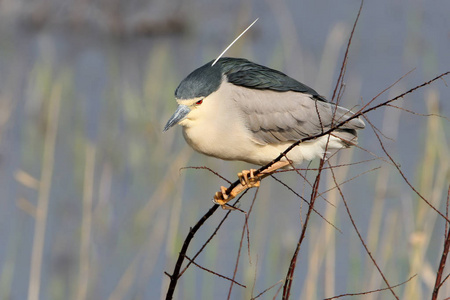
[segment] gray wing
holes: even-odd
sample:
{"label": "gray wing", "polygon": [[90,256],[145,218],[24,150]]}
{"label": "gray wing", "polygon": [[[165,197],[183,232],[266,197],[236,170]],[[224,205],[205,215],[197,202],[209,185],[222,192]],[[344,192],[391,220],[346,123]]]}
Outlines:
{"label": "gray wing", "polygon": [[[236,87],[239,91],[234,98],[243,113],[244,122],[253,134],[255,142],[262,144],[296,141],[309,136],[313,136],[331,128],[332,123],[336,124],[352,116],[353,112],[328,102],[314,100],[312,95],[292,91],[284,92],[279,92],[267,90],[260,90]],[[336,135],[345,140],[355,142],[357,135],[355,130],[365,128],[364,122],[358,118],[352,120],[344,125],[339,129],[335,131]],[[336,110],[335,116],[333,122],[333,114]],[[343,142],[344,147],[349,145]]]}

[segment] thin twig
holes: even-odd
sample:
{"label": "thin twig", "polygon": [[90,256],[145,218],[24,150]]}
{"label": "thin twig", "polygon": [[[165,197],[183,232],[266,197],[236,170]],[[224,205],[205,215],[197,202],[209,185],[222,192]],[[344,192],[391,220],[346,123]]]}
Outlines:
{"label": "thin twig", "polygon": [[[218,225],[214,231],[207,240],[193,257],[192,259],[195,260],[198,256],[205,248],[210,241],[211,241],[218,231],[221,226],[222,226],[224,222],[228,217],[232,210],[229,210],[225,216],[223,217],[221,221]],[[249,191],[247,190],[245,190],[235,202],[233,205],[234,206],[239,203],[240,199]],[[189,262],[186,266],[180,273],[178,277],[181,277],[186,270],[187,270],[191,263]]]}
{"label": "thin twig", "polygon": [[250,248],[250,235],[248,221],[248,215],[246,215],[245,222],[246,231],[247,239],[247,252],[249,260],[249,264],[252,265],[251,255]]}
{"label": "thin twig", "polygon": [[255,271],[254,275],[252,287],[251,294],[253,298],[254,290],[256,285],[256,281],[258,268],[258,262],[259,258],[257,254],[256,255]]}
{"label": "thin twig", "polygon": [[[411,184],[402,171],[399,165],[398,165],[387,151],[380,137],[376,131],[377,130],[373,130],[376,136],[383,151],[386,155],[391,161],[394,165],[398,171],[399,173],[407,184],[426,204],[436,212],[443,218],[448,222],[450,222],[450,220],[442,213],[435,207],[424,197],[417,191],[415,187]],[[370,123],[368,124],[372,124],[368,118],[364,118]]]}
{"label": "thin twig", "polygon": [[218,177],[225,181],[229,184],[231,184],[231,181],[230,181],[218,173],[208,167],[204,166],[186,166],[188,167],[184,167],[180,168],[180,172],[181,170],[190,169],[203,169],[208,171],[212,173]]}
{"label": "thin twig", "polygon": [[284,285],[280,285],[275,294],[273,298],[273,300],[275,300],[278,296],[278,295],[280,292]]}
{"label": "thin twig", "polygon": [[446,276],[439,285],[438,287],[440,288],[443,284],[450,276],[450,274],[447,274]]}
{"label": "thin twig", "polygon": [[349,207],[341,189],[337,182],[333,168],[330,169],[330,170],[334,181],[342,199],[348,215],[351,222],[364,248],[367,254],[368,254],[374,265],[377,269],[383,280],[388,287],[394,297],[398,300],[399,300],[398,296],[395,293],[392,287],[389,283],[383,272],[381,270],[375,259],[368,248],[358,229],[351,213]]}
{"label": "thin twig", "polygon": [[[373,168],[364,172],[360,173],[357,175],[351,178],[340,183],[339,182],[339,186],[341,186],[361,176],[370,172],[376,171],[377,170],[381,168],[382,167],[377,167]],[[336,186],[333,187],[328,189],[320,193],[318,196],[322,196],[327,193],[331,191],[336,189],[338,187]]]}
{"label": "thin twig", "polygon": [[[446,217],[450,216],[449,215],[449,211],[450,197],[450,193],[448,192],[446,204]],[[448,232],[448,223],[446,223],[445,226],[445,230],[444,237],[447,236]],[[449,189],[450,191],[450,187],[449,185]]]}
{"label": "thin twig", "polygon": [[[385,291],[389,289],[390,288],[380,288],[382,289],[378,289],[365,292],[353,293],[349,293],[331,297],[330,298],[326,298],[323,300],[329,300],[336,299],[344,297],[352,296],[356,296],[365,295],[377,292]],[[403,282],[393,286],[391,287],[394,288],[403,285],[407,283],[417,276],[417,274],[416,274],[412,276],[407,280]]]}
{"label": "thin twig", "polygon": [[[443,250],[439,266],[433,291],[431,300],[436,300],[438,297],[439,290],[442,284],[448,277],[448,275],[441,284],[441,281],[443,273],[446,263],[446,261],[450,247],[450,230],[445,238]],[[447,204],[450,198],[450,186],[449,184],[447,198]]]}
{"label": "thin twig", "polygon": [[424,114],[415,112],[411,110],[405,109],[405,108],[390,104],[387,104],[386,106],[395,108],[406,112],[411,114],[420,116],[429,117],[436,117],[444,119],[448,121],[450,121],[450,120],[448,117],[438,114],[433,113],[429,114]]}
{"label": "thin twig", "polygon": [[297,245],[290,263],[283,287],[283,292],[282,299],[285,300],[289,299],[291,287],[297,259],[299,251],[300,251],[300,247],[306,234],[306,231],[314,205],[316,198],[317,200],[318,189],[320,181],[322,171],[321,167],[325,164],[323,159],[321,159],[319,168],[318,173],[315,180],[311,194],[310,204],[307,212],[305,221],[302,227],[302,229]]}
{"label": "thin twig", "polygon": [[[245,233],[245,220],[244,224],[244,228],[243,226],[240,242],[240,243],[236,260],[235,267],[233,275],[233,280],[234,280],[237,274],[238,264],[239,266],[240,254],[242,249],[243,241]],[[249,216],[252,210],[253,205],[256,199],[259,189],[260,188],[257,188],[251,205],[249,210],[246,216],[246,218]],[[231,282],[228,294],[227,300],[229,300],[230,299],[233,286],[233,282]]]}
{"label": "thin twig", "polygon": [[217,276],[224,279],[228,280],[242,287],[246,288],[246,286],[236,281],[235,280],[221,274],[215,272],[202,266],[198,264],[187,256],[185,254],[185,258],[191,262],[193,264],[199,268],[207,272]]}
{"label": "thin twig", "polygon": [[[192,260],[194,261],[198,256],[204,249],[209,242],[210,242],[224,222],[228,217],[231,212],[231,210],[229,210],[218,225],[214,231],[207,240],[193,257]],[[178,277],[181,277],[183,274],[189,267],[191,263],[190,261],[180,273]]]}
{"label": "thin twig", "polygon": [[[306,176],[306,172],[305,171],[305,175],[301,174],[295,167],[293,163],[285,156],[287,161],[288,161],[293,170],[301,177],[303,178],[304,182],[309,184],[310,187],[314,186],[308,181],[308,180]],[[326,198],[322,197],[321,197],[323,200],[332,206],[335,207],[335,205],[327,200]],[[309,202],[305,200],[302,196],[301,198],[300,195],[296,194],[297,195],[303,200],[307,203],[309,204]],[[324,151],[324,153],[326,153],[327,145],[328,147],[328,143],[327,141],[326,147]],[[286,187],[288,186],[283,183]],[[325,158],[325,155],[324,156]]]}
{"label": "thin twig", "polygon": [[[289,186],[282,181],[272,175],[271,175],[273,179],[274,179],[285,187],[294,194],[305,202],[309,205],[311,204],[303,197],[295,191]],[[314,208],[312,208],[315,213],[326,222],[333,227],[338,231],[341,233],[342,233],[342,231],[329,221],[320,213],[313,207]]]}
{"label": "thin twig", "polygon": [[349,52],[350,47],[355,30],[363,7],[364,0],[361,0],[361,3],[358,12],[357,16],[353,25],[353,27],[349,38],[344,56],[344,60],[343,60],[341,68],[332,97],[332,101],[335,99],[336,93],[343,80],[347,63]]}
{"label": "thin twig", "polygon": [[256,296],[251,298],[251,300],[257,299],[258,298],[268,291],[275,287],[276,286],[283,282],[283,280],[281,280],[271,286],[267,288]]}
{"label": "thin twig", "polygon": [[[349,163],[336,165],[334,169],[336,169],[342,167],[347,167],[356,165],[366,163],[377,160],[379,158],[372,158],[370,159],[369,159],[361,161]],[[319,169],[317,168],[296,168],[294,169],[278,170],[272,174],[291,172],[300,171],[310,170],[311,171],[316,171]],[[326,170],[330,168],[325,166],[324,165],[323,170]]]}

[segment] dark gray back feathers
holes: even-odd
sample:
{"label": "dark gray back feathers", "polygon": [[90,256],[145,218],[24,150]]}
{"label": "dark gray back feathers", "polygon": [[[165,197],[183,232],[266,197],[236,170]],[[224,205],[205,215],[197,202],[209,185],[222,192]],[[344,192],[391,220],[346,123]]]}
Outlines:
{"label": "dark gray back feathers", "polygon": [[281,72],[249,61],[245,59],[237,58],[221,58],[219,61],[222,66],[222,72],[226,75],[229,82],[239,86],[257,89],[263,89],[278,91],[280,92],[291,91],[299,92],[309,94],[320,100],[326,100],[318,94],[315,90],[303,84]]}
{"label": "dark gray back feathers", "polygon": [[218,89],[222,80],[222,74],[226,76],[228,82],[243,87],[262,90],[271,90],[280,92],[291,91],[299,92],[311,95],[317,100],[326,101],[323,97],[319,95],[316,91],[279,71],[251,62],[245,59],[224,57],[218,60],[214,66],[211,66],[212,61],[197,69],[187,76],[180,84],[175,92],[176,99],[190,99],[198,97],[205,97]]}

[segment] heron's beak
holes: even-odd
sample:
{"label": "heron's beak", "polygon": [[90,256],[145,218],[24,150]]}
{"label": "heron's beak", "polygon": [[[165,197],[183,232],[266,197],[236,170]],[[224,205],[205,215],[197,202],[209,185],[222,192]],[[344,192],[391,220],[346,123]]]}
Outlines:
{"label": "heron's beak", "polygon": [[167,131],[167,130],[181,121],[185,118],[190,111],[190,109],[187,105],[179,104],[175,112],[168,121],[166,125],[165,126],[163,131]]}

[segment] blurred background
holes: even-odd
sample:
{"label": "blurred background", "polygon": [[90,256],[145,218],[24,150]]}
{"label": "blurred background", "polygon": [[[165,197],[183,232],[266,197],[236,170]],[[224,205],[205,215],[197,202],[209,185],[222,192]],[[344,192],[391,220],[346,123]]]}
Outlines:
{"label": "blurred background", "polygon": [[[282,71],[308,85],[330,99],[337,78],[347,42],[360,2],[352,0],[286,1],[233,1],[53,0],[1,0],[0,9],[0,299],[159,299],[165,296],[168,280],[163,271],[172,272],[180,248],[189,228],[212,206],[211,197],[225,182],[205,170],[180,169],[187,166],[207,166],[234,182],[237,171],[252,166],[236,162],[224,162],[195,153],[184,143],[179,126],[163,134],[162,128],[175,109],[174,91],[180,81],[194,69],[215,58],[255,18],[260,20],[226,55],[243,57]],[[429,299],[442,250],[445,222],[411,190],[385,156],[370,126],[360,133],[360,148],[341,151],[329,161],[334,164],[369,161],[335,170],[338,182],[352,179],[341,187],[356,223],[372,254],[392,286],[418,274],[410,282],[395,289],[401,299]],[[366,1],[349,54],[342,105],[350,108],[362,106],[413,68],[413,72],[375,101],[379,103],[450,69],[450,1],[382,0]],[[291,299],[316,299],[386,287],[363,248],[351,224],[329,172],[325,172],[319,191],[331,190],[317,200],[317,210],[340,231],[314,214],[299,255]],[[249,299],[284,278],[308,207],[302,201],[273,179],[266,179],[260,189],[249,222],[250,260],[245,242],[236,279],[248,288],[234,287],[230,299]],[[374,111],[367,116],[384,134],[385,146],[409,180],[430,202],[444,213],[449,181],[449,120],[444,118],[421,116],[391,107]],[[209,269],[232,278],[245,216],[234,211],[196,262]],[[230,282],[191,265],[181,279],[176,291],[176,299],[226,299]],[[448,76],[393,104],[415,113],[450,115]],[[191,257],[207,239],[227,212],[220,210],[200,229],[188,253]],[[309,196],[309,185],[294,172],[275,175],[301,195]],[[241,209],[248,210],[254,193],[252,189],[241,201]],[[363,296],[366,299],[392,299],[387,291]],[[450,296],[450,281],[444,283],[440,296]],[[279,285],[260,297],[272,300]],[[311,182],[315,171],[307,171],[306,176]]]}

